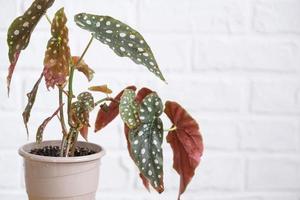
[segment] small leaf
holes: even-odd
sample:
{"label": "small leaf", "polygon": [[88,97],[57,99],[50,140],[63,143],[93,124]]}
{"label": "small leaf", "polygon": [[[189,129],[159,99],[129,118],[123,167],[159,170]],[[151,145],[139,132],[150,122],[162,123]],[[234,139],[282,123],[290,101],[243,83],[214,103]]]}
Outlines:
{"label": "small leaf", "polygon": [[69,75],[69,65],[71,57],[70,54],[70,49],[68,45],[68,29],[66,26],[67,19],[64,12],[63,7],[57,11],[52,22],[51,28],[51,32],[52,36],[48,42],[47,49],[44,60],[44,74],[46,82],[47,88],[52,87],[53,89],[55,85],[62,86],[65,84],[67,76]]}
{"label": "small leaf", "polygon": [[80,132],[83,138],[87,140],[88,131],[89,123],[89,113],[93,110],[94,106],[94,99],[92,95],[88,92],[83,92],[79,94],[77,98],[78,101],[72,103],[71,108],[71,114],[73,122],[76,124],[77,128]]}
{"label": "small leaf", "polygon": [[91,111],[94,109],[94,99],[91,93],[87,92],[84,92],[80,93],[77,97],[78,101],[83,104],[83,106],[87,108],[90,112]]}
{"label": "small leaf", "polygon": [[136,63],[141,64],[147,67],[149,71],[153,73],[162,80],[165,81],[165,79],[162,74],[154,57],[152,51],[140,33],[120,21],[108,16],[101,16],[84,13],[80,13],[75,16],[75,21],[78,26],[84,29],[89,31],[93,34],[96,39],[107,45],[119,56],[124,57],[128,57]]}
{"label": "small leaf", "polygon": [[173,161],[174,159],[173,167],[177,172],[180,176],[180,186],[178,198],[179,200],[181,195],[185,191],[187,186],[191,180],[194,175],[196,167],[199,165],[200,161],[203,151],[203,146],[202,137],[200,133],[198,124],[187,112],[184,108],[182,108],[179,104],[175,102],[167,101],[165,105],[165,112],[172,122],[176,128],[168,133],[167,137],[167,141],[171,146],[173,150]]}
{"label": "small leaf", "polygon": [[107,94],[111,94],[112,92],[112,90],[107,87],[109,86],[105,85],[101,85],[99,86],[92,86],[88,88],[90,91],[96,91],[101,92]]}
{"label": "small leaf", "polygon": [[120,101],[119,109],[120,115],[122,119],[130,129],[132,129],[136,127],[140,124],[140,122],[138,114],[138,105],[136,101],[135,100],[135,94],[134,90],[129,89],[125,89],[121,98]]}
{"label": "small leaf", "polygon": [[[95,124],[95,132],[99,131],[112,121],[119,113],[119,103],[120,99],[123,94],[124,90],[122,90],[114,99],[114,101],[111,101],[107,108],[101,107],[97,115],[96,121]],[[136,87],[134,86],[130,86],[125,89],[131,89],[135,91],[136,89]]]}
{"label": "small leaf", "polygon": [[28,137],[29,135],[28,126],[27,126],[30,116],[31,111],[33,106],[35,102],[36,97],[39,86],[40,83],[43,77],[43,74],[41,74],[40,78],[38,80],[35,84],[33,88],[30,93],[27,94],[28,100],[28,102],[25,108],[25,109],[22,114],[24,123],[26,128],[27,134]]}
{"label": "small leaf", "polygon": [[88,81],[91,81],[93,78],[95,71],[90,68],[89,67],[84,61],[85,60],[82,60],[78,63],[80,57],[76,56],[74,56],[73,55],[72,60],[75,65],[77,70],[81,72],[87,77]]}
{"label": "small leaf", "polygon": [[8,30],[7,37],[7,41],[9,48],[9,57],[10,63],[9,72],[7,77],[8,93],[9,91],[10,85],[13,73],[21,51],[25,49],[28,45],[30,40],[31,34],[41,18],[45,13],[49,7],[51,7],[55,0],[35,0],[22,16],[17,17],[10,26]]}
{"label": "small leaf", "polygon": [[[163,125],[161,119],[159,118],[163,111],[163,105],[161,100],[155,92],[153,92],[144,97],[140,104],[139,109],[139,118],[141,123],[139,127],[135,129],[131,129],[129,133],[129,138],[133,156],[136,163],[139,168],[141,173],[150,180],[151,185],[160,193],[164,191],[163,176],[163,157],[162,150],[161,146],[163,141]],[[144,88],[139,91],[140,98],[150,92],[151,90]]]}
{"label": "small leaf", "polygon": [[36,141],[37,143],[41,143],[43,139],[43,136],[44,130],[48,123],[52,120],[54,116],[56,116],[61,108],[64,104],[61,104],[57,110],[52,114],[53,115],[45,119],[41,125],[39,127],[36,134]]}

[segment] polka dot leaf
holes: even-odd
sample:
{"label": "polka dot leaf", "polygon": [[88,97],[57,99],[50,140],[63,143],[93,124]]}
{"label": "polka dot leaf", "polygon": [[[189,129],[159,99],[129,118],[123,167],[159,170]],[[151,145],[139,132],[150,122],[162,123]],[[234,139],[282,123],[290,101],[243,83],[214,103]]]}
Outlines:
{"label": "polka dot leaf", "polygon": [[140,122],[138,114],[138,105],[136,101],[135,100],[135,91],[131,89],[125,89],[122,96],[121,97],[119,107],[119,112],[122,119],[127,126],[131,129],[135,128],[136,127],[140,124]]}
{"label": "polka dot leaf", "polygon": [[25,108],[25,109],[22,114],[24,123],[26,128],[27,134],[29,136],[28,126],[27,126],[30,116],[31,111],[35,101],[39,86],[41,81],[43,77],[42,73],[40,77],[37,81],[31,91],[27,94],[28,102]]}
{"label": "polka dot leaf", "polygon": [[199,164],[203,151],[203,143],[198,124],[188,113],[185,109],[175,102],[167,101],[165,105],[165,112],[174,125],[174,129],[169,132],[167,136],[167,142],[171,145],[173,152],[173,167],[177,172],[180,176],[180,185],[178,199],[180,199],[181,194],[185,191],[193,176],[194,176],[195,170]]}
{"label": "polka dot leaf", "polygon": [[164,191],[163,174],[163,154],[162,150],[163,134],[163,124],[160,118],[155,118],[152,122],[146,123],[141,124],[138,128],[129,130],[129,138],[131,149],[131,153],[137,166],[142,174],[149,180],[151,185],[155,189],[160,193]]}
{"label": "polka dot leaf", "polygon": [[43,71],[47,87],[51,87],[54,88],[55,85],[65,85],[66,79],[69,74],[69,65],[71,58],[70,53],[70,49],[68,45],[68,29],[66,26],[67,19],[64,12],[63,7],[57,11],[53,19],[51,27],[51,32],[52,36],[48,42],[47,49],[45,54],[44,63],[44,71]]}
{"label": "polka dot leaf", "polygon": [[45,13],[49,7],[51,7],[55,0],[35,0],[22,16],[17,17],[12,23],[9,28],[7,34],[7,41],[9,49],[9,54],[8,52],[10,63],[9,70],[7,78],[7,83],[8,91],[9,93],[10,87],[11,79],[21,51],[22,50],[26,49],[29,43],[31,35],[34,29],[41,18]]}
{"label": "polka dot leaf", "polygon": [[75,21],[77,25],[83,29],[90,31],[94,36],[98,40],[103,43],[109,46],[118,56],[123,57],[128,57],[132,60],[137,64],[143,65],[147,67],[149,71],[153,73],[162,80],[165,81],[165,79],[161,72],[155,59],[153,53],[151,49],[141,34],[129,26],[120,21],[113,18],[109,16],[101,16],[84,13],[80,13],[75,16]]}
{"label": "polka dot leaf", "polygon": [[39,127],[36,134],[36,141],[37,143],[41,143],[43,140],[43,134],[45,129],[47,125],[58,113],[64,104],[61,104],[57,110],[49,117],[45,119],[41,125]]}
{"label": "polka dot leaf", "polygon": [[[140,102],[139,107],[139,117],[141,124],[136,128],[129,131],[130,150],[135,162],[143,176],[147,178],[152,186],[160,193],[164,191],[163,176],[163,156],[162,152],[163,132],[163,123],[159,117],[163,112],[163,105],[161,100],[155,92],[150,92],[152,91],[148,89],[144,88],[139,91],[139,98],[135,98]],[[143,99],[143,95],[146,95]]]}
{"label": "polka dot leaf", "polygon": [[[119,102],[123,94],[124,90],[123,90],[115,97],[113,102],[112,100],[108,106],[103,106],[106,104],[102,104],[100,107],[100,109],[98,112],[95,124],[95,132],[99,131],[100,130],[110,123],[110,122],[116,118],[119,113]],[[125,89],[131,89],[135,91],[136,89],[136,87],[134,86],[130,86]]]}

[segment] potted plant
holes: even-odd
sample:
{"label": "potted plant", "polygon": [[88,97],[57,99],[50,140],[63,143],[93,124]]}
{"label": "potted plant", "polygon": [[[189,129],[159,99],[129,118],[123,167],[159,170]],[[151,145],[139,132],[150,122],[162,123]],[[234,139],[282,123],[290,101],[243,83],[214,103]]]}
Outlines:
{"label": "potted plant", "polygon": [[[198,165],[203,151],[202,139],[197,122],[192,118],[182,106],[173,101],[168,101],[164,104],[156,92],[146,88],[138,89],[134,86],[128,86],[114,97],[109,96],[112,92],[106,85],[92,86],[78,95],[73,93],[73,79],[74,73],[80,72],[84,74],[89,82],[93,77],[94,72],[83,60],[93,40],[97,40],[111,48],[118,56],[131,58],[136,64],[144,65],[151,72],[163,81],[165,81],[152,52],[142,35],[132,28],[124,23],[111,17],[84,13],[75,15],[74,20],[79,27],[91,33],[91,38],[81,56],[71,56],[68,36],[67,19],[63,8],[59,9],[51,20],[46,14],[47,10],[52,6],[55,0],[35,0],[25,13],[14,20],[8,30],[7,41],[9,48],[9,56],[10,64],[7,78],[8,94],[14,70],[21,52],[26,48],[30,41],[30,36],[40,19],[45,16],[50,23],[51,37],[48,42],[44,60],[44,66],[40,76],[31,91],[27,94],[28,102],[22,115],[27,132],[29,134],[27,126],[37,93],[43,78],[49,90],[56,89],[59,94],[57,109],[38,127],[36,134],[36,141],[23,146],[19,149],[19,153],[24,159],[25,177],[27,193],[30,200],[52,200],[56,199],[89,200],[95,199],[95,194],[97,189],[100,159],[104,154],[104,150],[96,144],[78,141],[80,135],[87,141],[90,124],[89,116],[91,111],[98,110],[98,114],[95,123],[95,132],[99,131],[111,122],[119,113],[124,123],[124,131],[130,157],[139,169],[141,179],[145,187],[150,191],[150,186],[160,193],[164,191],[163,172],[163,155],[162,144],[164,136],[163,122],[160,117],[164,112],[174,125],[167,132],[167,141],[171,146],[174,153],[173,160],[173,167],[180,176],[180,184],[178,200],[191,180]],[[43,141],[43,133],[49,121],[57,117],[61,125],[62,139],[55,141]],[[105,94],[104,98],[95,100],[91,92],[101,92]]]}

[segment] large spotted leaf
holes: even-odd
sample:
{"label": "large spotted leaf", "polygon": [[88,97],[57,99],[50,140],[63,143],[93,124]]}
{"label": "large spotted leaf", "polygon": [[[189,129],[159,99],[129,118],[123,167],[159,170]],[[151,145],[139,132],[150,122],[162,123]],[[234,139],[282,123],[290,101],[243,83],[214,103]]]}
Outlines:
{"label": "large spotted leaf", "polygon": [[27,126],[30,116],[31,111],[33,106],[35,102],[36,97],[39,86],[40,83],[43,77],[42,73],[40,77],[38,80],[35,84],[32,90],[27,94],[28,100],[28,102],[25,108],[25,109],[22,114],[24,123],[26,128],[27,134],[28,137],[29,135],[28,126]]}
{"label": "large spotted leaf", "polygon": [[185,109],[181,107],[178,103],[167,101],[165,107],[165,112],[172,122],[175,128],[167,134],[167,141],[171,146],[173,150],[173,167],[177,172],[180,176],[180,186],[178,198],[179,200],[181,195],[185,191],[187,186],[190,182],[195,172],[196,167],[199,165],[200,161],[203,151],[203,143],[202,139],[197,122],[189,115]]}
{"label": "large spotted leaf", "polygon": [[122,95],[120,100],[119,109],[120,115],[125,124],[131,129],[135,128],[136,127],[140,124],[140,120],[138,114],[138,108],[139,108],[137,103],[135,100],[135,91],[131,89],[125,89]]}
{"label": "large spotted leaf", "polygon": [[[124,91],[123,89],[110,103],[108,106],[105,106],[101,105],[100,109],[98,112],[95,124],[95,132],[99,131],[100,130],[110,123],[110,122],[116,118],[119,113],[119,102]],[[135,91],[136,89],[136,87],[134,86],[130,86],[126,88],[129,89],[131,89]]]}
{"label": "large spotted leaf", "polygon": [[41,18],[45,13],[49,7],[51,7],[55,0],[35,0],[32,4],[26,11],[23,15],[18,17],[13,21],[8,30],[7,37],[7,41],[9,48],[9,54],[8,52],[10,62],[9,71],[7,78],[8,91],[9,93],[11,79],[19,56],[21,51],[25,49],[28,45],[30,40],[31,34]]}
{"label": "large spotted leaf", "polygon": [[51,28],[51,32],[52,36],[48,42],[47,49],[45,54],[44,63],[44,74],[47,87],[53,87],[57,85],[61,86],[65,84],[67,76],[69,75],[69,65],[71,58],[70,53],[70,49],[68,45],[68,29],[66,26],[67,19],[64,12],[63,7],[57,11],[52,22]]}
{"label": "large spotted leaf", "polygon": [[138,167],[140,171],[150,182],[153,187],[160,193],[164,191],[163,176],[163,159],[162,148],[161,148],[163,140],[163,124],[160,118],[159,118],[163,111],[163,105],[160,98],[158,97],[156,93],[151,93],[144,98],[141,103],[139,107],[139,116],[141,123],[138,127],[129,131],[129,138],[131,150],[131,154],[133,155],[135,162]]}
{"label": "large spotted leaf", "polygon": [[63,105],[62,103],[57,110],[49,117],[44,120],[43,122],[39,127],[36,134],[36,141],[37,143],[41,143],[43,140],[43,134],[45,129],[48,124],[58,113]]}
{"label": "large spotted leaf", "polygon": [[96,39],[107,45],[119,56],[124,57],[128,57],[136,63],[141,64],[145,66],[153,73],[162,80],[165,81],[165,79],[162,74],[154,57],[153,53],[151,49],[141,34],[129,26],[109,16],[101,16],[84,13],[80,13],[75,16],[75,21],[78,26],[84,29],[89,31],[93,34]]}

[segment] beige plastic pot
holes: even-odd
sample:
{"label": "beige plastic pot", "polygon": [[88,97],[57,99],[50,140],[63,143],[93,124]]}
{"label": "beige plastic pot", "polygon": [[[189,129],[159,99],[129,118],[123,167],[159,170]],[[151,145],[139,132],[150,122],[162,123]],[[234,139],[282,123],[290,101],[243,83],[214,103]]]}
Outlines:
{"label": "beige plastic pot", "polygon": [[24,167],[26,188],[29,200],[95,200],[96,193],[98,185],[99,173],[100,159],[105,153],[103,149],[98,145],[92,143],[82,142],[78,142],[78,147],[86,147],[98,153],[96,153],[91,155],[78,157],[70,157],[66,158],[60,157],[50,157],[34,155],[29,153],[31,149],[52,145],[53,146],[60,146],[60,141],[45,141],[40,144],[30,143],[23,146],[19,149],[19,153],[24,159]]}

